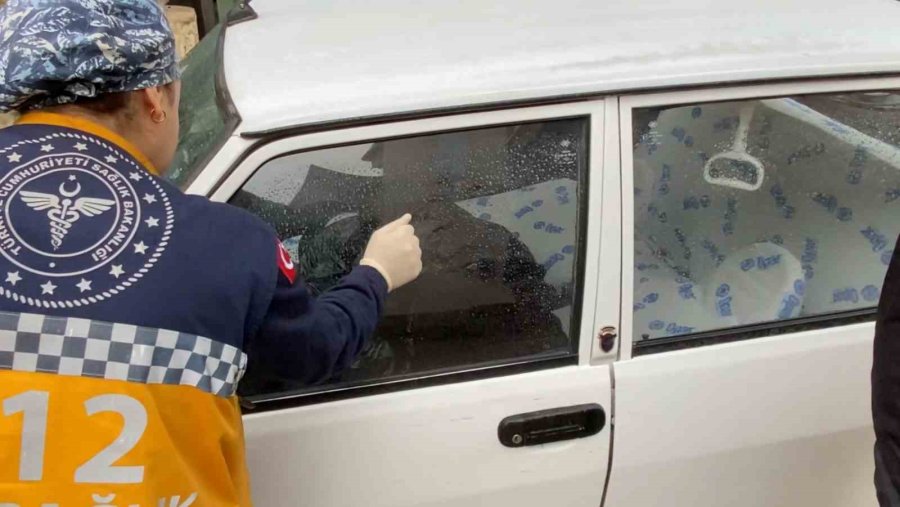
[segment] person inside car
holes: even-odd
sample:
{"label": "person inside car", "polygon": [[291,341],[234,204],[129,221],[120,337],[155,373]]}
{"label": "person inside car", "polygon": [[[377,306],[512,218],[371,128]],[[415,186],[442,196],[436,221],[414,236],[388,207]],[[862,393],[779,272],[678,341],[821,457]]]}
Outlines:
{"label": "person inside car", "polygon": [[900,339],[900,267],[900,249],[895,247],[882,290],[878,308],[874,344],[872,379],[872,410],[876,441],[874,450],[875,466],[875,483],[878,501],[882,507],[893,507],[900,506]]}

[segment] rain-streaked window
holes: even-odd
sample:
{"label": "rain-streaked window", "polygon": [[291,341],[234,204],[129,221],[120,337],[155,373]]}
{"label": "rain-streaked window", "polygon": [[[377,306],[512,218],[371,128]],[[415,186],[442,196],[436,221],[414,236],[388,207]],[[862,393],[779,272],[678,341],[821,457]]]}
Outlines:
{"label": "rain-streaked window", "polygon": [[[360,360],[333,382],[344,384],[564,356],[575,354],[578,313],[575,305],[582,282],[577,278],[580,250],[578,238],[587,165],[587,120],[571,119],[463,131],[375,142],[293,154],[274,159],[262,166],[230,202],[254,212],[275,227],[306,281],[318,292],[326,291],[358,263],[370,234],[378,227],[410,211],[423,251],[424,271],[418,280],[389,294],[383,320]],[[301,388],[287,379],[273,377],[265,368],[265,354],[279,351],[263,351],[251,366],[243,386],[247,396]]]}
{"label": "rain-streaked window", "polygon": [[900,95],[890,92],[798,96],[635,110],[633,127],[634,189],[634,341],[649,340],[762,323],[842,313],[876,306],[900,227]]}

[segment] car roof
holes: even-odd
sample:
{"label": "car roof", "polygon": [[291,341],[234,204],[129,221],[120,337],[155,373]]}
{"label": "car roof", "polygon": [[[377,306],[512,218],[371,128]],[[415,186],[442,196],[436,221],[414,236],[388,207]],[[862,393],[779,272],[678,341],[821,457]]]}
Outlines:
{"label": "car roof", "polygon": [[900,70],[900,39],[897,35],[900,1],[884,0],[628,0],[253,0],[250,5],[259,18],[230,26],[225,36],[224,71],[229,92],[242,120],[239,131],[244,133],[381,116],[550,97],[752,80],[894,72]]}

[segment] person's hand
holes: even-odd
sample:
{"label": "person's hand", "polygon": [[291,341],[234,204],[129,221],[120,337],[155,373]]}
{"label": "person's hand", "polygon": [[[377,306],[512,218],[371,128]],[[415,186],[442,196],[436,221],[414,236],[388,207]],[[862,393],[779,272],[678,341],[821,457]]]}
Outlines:
{"label": "person's hand", "polygon": [[389,292],[396,289],[416,279],[422,271],[421,251],[418,238],[415,234],[414,227],[410,224],[412,217],[408,212],[400,218],[386,225],[375,231],[370,239],[360,264],[374,268],[383,276],[387,283]]}

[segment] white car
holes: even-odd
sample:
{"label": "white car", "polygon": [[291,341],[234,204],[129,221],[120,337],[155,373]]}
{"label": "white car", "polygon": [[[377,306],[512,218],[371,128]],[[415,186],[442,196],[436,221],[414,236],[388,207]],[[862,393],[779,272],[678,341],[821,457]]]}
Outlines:
{"label": "white car", "polygon": [[322,291],[352,267],[373,228],[409,210],[422,240],[425,268],[421,279],[389,296],[382,326],[355,366],[324,385],[301,386],[268,366],[274,354],[259,337],[243,387],[248,458],[257,506],[276,506],[860,506],[875,505],[869,379],[875,307],[900,224],[900,2],[886,0],[610,2],[494,0],[453,2],[256,0],[239,8],[186,61],[180,157],[169,176],[187,191],[248,208],[276,227],[310,285]]}

